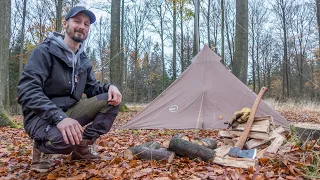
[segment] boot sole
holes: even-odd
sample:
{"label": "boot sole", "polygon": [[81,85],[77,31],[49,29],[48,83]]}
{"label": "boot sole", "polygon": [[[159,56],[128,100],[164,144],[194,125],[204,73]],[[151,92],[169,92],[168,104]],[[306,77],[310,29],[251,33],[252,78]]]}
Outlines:
{"label": "boot sole", "polygon": [[32,168],[30,169],[38,172],[43,173],[49,172],[47,171],[50,169],[42,169],[36,168]]}

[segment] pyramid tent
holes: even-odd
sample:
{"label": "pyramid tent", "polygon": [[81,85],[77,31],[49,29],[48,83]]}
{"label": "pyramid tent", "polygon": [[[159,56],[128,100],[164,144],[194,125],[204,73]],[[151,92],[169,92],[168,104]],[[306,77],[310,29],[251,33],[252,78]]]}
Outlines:
{"label": "pyramid tent", "polygon": [[[216,129],[227,128],[227,125],[223,123],[228,121],[235,111],[240,110],[245,107],[252,107],[257,95],[235,76],[220,62],[221,58],[216,54],[206,45],[199,54],[192,59],[192,63],[181,75],[177,80],[173,83],[161,94],[156,98],[149,105],[126,124],[122,127],[128,129]],[[276,125],[281,125],[285,128],[289,128],[289,122],[262,100],[259,105],[256,116],[262,116],[271,115]]]}

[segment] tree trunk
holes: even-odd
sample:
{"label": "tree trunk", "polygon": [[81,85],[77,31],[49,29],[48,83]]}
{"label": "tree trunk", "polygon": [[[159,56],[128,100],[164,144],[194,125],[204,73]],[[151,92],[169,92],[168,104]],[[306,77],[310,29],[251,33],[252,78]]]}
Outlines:
{"label": "tree trunk", "polygon": [[0,7],[0,25],[1,23],[0,30],[1,34],[0,39],[0,126],[9,125],[13,124],[4,110],[3,104],[5,104],[6,98],[6,89],[8,89],[8,73],[5,73],[8,71],[9,51],[10,38],[11,22],[11,0],[5,0],[7,1],[3,1]]}
{"label": "tree trunk", "polygon": [[259,33],[261,32],[257,32],[256,47],[256,63],[257,69],[256,74],[257,72],[257,77],[258,89],[259,89],[263,88],[261,86],[260,74],[260,70],[259,55],[259,46],[260,48],[259,40],[259,36],[260,38]]}
{"label": "tree trunk", "polygon": [[191,51],[190,53],[191,49],[190,46],[190,42],[189,31],[187,31],[187,61],[189,62],[191,58],[190,55]]}
{"label": "tree trunk", "polygon": [[224,20],[225,22],[224,17],[224,0],[221,0],[221,44],[222,42],[221,47],[221,55],[222,61],[221,59],[222,64],[225,64],[225,59],[224,55],[225,57],[224,48],[225,44],[224,39],[224,22],[225,24]]}
{"label": "tree trunk", "polygon": [[176,75],[176,10],[177,12],[176,4],[176,0],[173,0],[173,59],[172,66],[173,70],[172,68],[173,74],[173,81],[176,80],[177,76]]}
{"label": "tree trunk", "polygon": [[102,35],[102,22],[100,18],[99,27],[99,55],[101,62],[101,80],[102,84],[104,82],[104,78],[105,74],[104,73],[105,65],[105,61],[103,57],[103,50]]}
{"label": "tree trunk", "polygon": [[1,25],[0,32],[1,32],[0,41],[0,102],[3,106],[3,108],[7,109],[7,99],[8,79],[9,79],[7,71],[8,71],[9,53],[10,34],[11,14],[11,0],[9,1],[4,1],[1,6],[0,12],[2,12],[0,16],[1,17],[0,21]]}
{"label": "tree trunk", "polygon": [[[136,33],[135,43],[135,47],[134,62],[134,102],[137,102],[137,89],[138,83],[137,85],[138,80],[137,82],[138,78],[138,67],[139,69],[138,64],[138,33],[137,35]],[[135,32],[137,33],[137,28],[136,26],[136,30]]]}
{"label": "tree trunk", "polygon": [[161,53],[162,69],[162,91],[164,91],[165,87],[165,72],[166,74],[165,67],[164,52],[164,39],[163,24],[162,11],[162,7],[160,7],[160,17],[161,15],[160,22],[160,27],[161,33],[160,31],[161,41]]}
{"label": "tree trunk", "polygon": [[208,4],[207,19],[207,29],[208,43],[209,48],[211,48],[211,44],[210,40],[211,42],[210,37],[210,12],[211,0],[208,0]]}
{"label": "tree trunk", "polygon": [[[226,28],[227,38],[228,48],[230,55],[230,66],[232,71],[233,64],[234,60],[233,62],[233,53],[234,55],[233,50],[233,46],[232,39],[230,39],[229,25],[227,24],[226,23]],[[233,38],[232,36],[231,38]]]}
{"label": "tree trunk", "polygon": [[256,81],[255,66],[255,55],[254,57],[255,53],[255,31],[254,20],[254,16],[252,13],[251,19],[251,23],[252,39],[251,51],[252,55],[251,54],[252,62],[252,75],[253,87],[253,91],[256,92]]}
{"label": "tree trunk", "polygon": [[289,75],[288,64],[287,49],[287,34],[286,17],[286,11],[284,3],[284,0],[280,0],[281,4],[282,16],[282,20],[284,40],[284,53],[283,74],[283,95],[285,95],[285,86],[286,88],[286,97],[288,98],[290,97],[289,90],[290,92],[289,85]]}
{"label": "tree trunk", "polygon": [[194,3],[195,1],[195,8],[194,25],[194,35],[193,52],[193,57],[197,55],[199,51],[199,41],[200,43],[199,36],[199,0],[195,0]]}
{"label": "tree trunk", "polygon": [[247,80],[248,58],[248,0],[243,0],[241,1],[236,1],[236,28],[235,47],[234,60],[232,70],[235,76],[239,78],[244,84],[247,84]]}
{"label": "tree trunk", "polygon": [[121,71],[122,67],[122,63],[120,57],[120,30],[121,32],[120,25],[120,1],[118,0],[112,0],[111,9],[111,23],[110,44],[110,82],[111,82],[117,86],[121,93],[122,89],[122,75],[123,73]]}
{"label": "tree trunk", "polygon": [[181,39],[180,49],[181,53],[181,74],[186,68],[186,64],[184,58],[184,40],[183,25],[183,13],[184,1],[181,1],[180,4],[180,23]]}
{"label": "tree trunk", "polygon": [[319,45],[318,43],[320,49],[320,0],[316,0],[316,11],[317,21],[318,37]]}
{"label": "tree trunk", "polygon": [[62,8],[63,0],[58,0],[58,3],[56,5],[56,29],[54,29],[58,32],[61,32],[62,30]]}
{"label": "tree trunk", "polygon": [[[126,90],[127,90],[123,85],[123,83],[122,83],[125,77],[126,79],[126,72],[125,74],[126,69],[124,57],[124,0],[121,0],[121,32],[120,39],[121,37],[120,50],[121,51],[120,54],[121,69],[120,71],[122,75],[122,73],[125,75],[121,76],[121,86],[122,90],[121,94],[122,93]],[[123,98],[123,103],[125,103],[127,99],[125,98]]]}
{"label": "tree trunk", "polygon": [[[23,64],[24,50],[24,45],[25,29],[25,24],[26,14],[27,0],[24,0],[23,11],[22,21],[20,38],[20,49],[19,66],[19,79],[20,79],[23,68]],[[19,104],[17,104],[17,111],[20,115],[21,113],[21,109]]]}

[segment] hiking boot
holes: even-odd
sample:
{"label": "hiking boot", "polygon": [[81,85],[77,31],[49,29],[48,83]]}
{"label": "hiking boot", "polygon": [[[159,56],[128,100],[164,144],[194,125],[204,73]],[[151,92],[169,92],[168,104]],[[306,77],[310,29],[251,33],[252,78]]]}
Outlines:
{"label": "hiking boot", "polygon": [[52,156],[53,155],[47,154],[40,152],[40,150],[34,146],[33,149],[33,155],[31,165],[31,170],[33,170],[37,171],[41,173],[46,172],[51,168],[50,160]]}
{"label": "hiking boot", "polygon": [[72,152],[71,156],[71,160],[92,160],[99,159],[99,156],[95,149],[94,143],[95,142],[87,139],[83,139],[78,146],[77,144],[76,147],[74,151]]}

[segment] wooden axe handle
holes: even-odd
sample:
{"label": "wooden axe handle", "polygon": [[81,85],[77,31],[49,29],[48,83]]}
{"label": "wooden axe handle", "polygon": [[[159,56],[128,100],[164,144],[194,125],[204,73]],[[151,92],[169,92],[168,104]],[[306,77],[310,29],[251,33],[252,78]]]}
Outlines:
{"label": "wooden axe handle", "polygon": [[266,87],[262,87],[259,93],[256,98],[253,106],[248,120],[245,128],[239,139],[235,145],[235,147],[239,147],[237,148],[242,149],[247,139],[253,123],[256,112],[258,108],[260,102],[263,96],[268,90]]}

